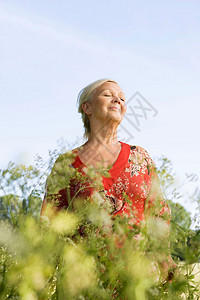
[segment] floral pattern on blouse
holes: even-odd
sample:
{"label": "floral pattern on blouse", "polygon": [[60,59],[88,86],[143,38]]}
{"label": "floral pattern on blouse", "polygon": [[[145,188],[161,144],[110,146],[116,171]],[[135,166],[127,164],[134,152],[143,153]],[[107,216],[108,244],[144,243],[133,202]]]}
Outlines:
{"label": "floral pattern on blouse", "polygon": [[[112,215],[130,216],[134,215],[133,223],[138,224],[143,220],[144,220],[145,210],[154,210],[154,214],[159,217],[167,213],[170,217],[170,211],[164,200],[160,187],[158,175],[155,171],[155,165],[153,161],[146,150],[141,147],[129,145],[121,142],[121,151],[115,163],[109,171],[109,177],[101,176],[103,184],[103,190],[99,191],[109,200],[113,208]],[[95,190],[91,187],[88,187],[86,182],[79,194],[78,191],[80,188],[80,183],[72,181],[70,185],[70,196],[72,197],[75,195],[79,197],[91,197]],[[81,161],[77,153],[76,154],[75,160],[72,164],[73,168],[77,169],[83,176],[87,176],[84,171],[85,166]],[[58,206],[63,207],[68,207],[68,200],[66,194],[62,190],[59,192],[60,196]],[[45,207],[44,202],[46,201],[44,198],[43,207]]]}

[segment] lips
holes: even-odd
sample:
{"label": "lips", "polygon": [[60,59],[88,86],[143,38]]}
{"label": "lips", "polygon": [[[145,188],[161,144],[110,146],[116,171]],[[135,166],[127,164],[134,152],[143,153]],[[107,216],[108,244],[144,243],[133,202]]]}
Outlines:
{"label": "lips", "polygon": [[110,109],[115,110],[119,110],[117,111],[121,110],[117,107],[110,107]]}

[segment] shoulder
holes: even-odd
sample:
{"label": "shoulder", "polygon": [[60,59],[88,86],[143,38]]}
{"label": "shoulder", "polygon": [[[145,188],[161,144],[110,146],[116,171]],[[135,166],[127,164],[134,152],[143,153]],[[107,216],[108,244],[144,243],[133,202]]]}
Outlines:
{"label": "shoulder", "polygon": [[49,191],[55,191],[57,192],[68,185],[70,181],[70,180],[74,178],[76,174],[76,170],[73,166],[73,162],[75,161],[76,155],[77,154],[72,151],[67,151],[66,153],[62,154],[59,155],[54,164],[50,174],[47,178],[46,185],[47,186]]}
{"label": "shoulder", "polygon": [[150,160],[148,161],[152,161],[152,160],[148,151],[147,150],[140,146],[136,146],[136,151],[145,157],[145,159]]}
{"label": "shoulder", "polygon": [[55,162],[53,166],[52,171],[56,170],[58,171],[60,169],[64,169],[62,168],[68,166],[72,166],[72,165],[76,158],[77,154],[77,152],[75,148],[74,150],[68,151],[65,153],[59,155]]}
{"label": "shoulder", "polygon": [[148,165],[154,165],[154,162],[151,157],[148,151],[142,147],[137,145],[129,145],[130,147],[130,156],[132,156],[133,158],[133,156],[137,158],[137,161],[141,162],[145,160]]}

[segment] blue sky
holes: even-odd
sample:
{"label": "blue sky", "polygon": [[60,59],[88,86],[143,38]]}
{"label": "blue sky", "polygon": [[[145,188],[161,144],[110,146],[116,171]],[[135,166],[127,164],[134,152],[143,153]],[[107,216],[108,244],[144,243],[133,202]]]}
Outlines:
{"label": "blue sky", "polygon": [[200,91],[199,87],[200,69],[200,0],[185,0],[161,1],[157,0],[131,1],[64,1],[58,0],[24,1],[0,0],[0,74],[1,128],[0,167],[5,167],[10,160],[22,163],[30,163],[36,152],[46,158],[49,150],[57,147],[57,141],[62,138],[68,143],[69,148],[82,140],[83,131],[80,116],[77,112],[76,99],[79,91],[86,85],[100,78],[111,78],[119,82],[128,99],[138,91],[158,112],[156,116],[149,112],[147,120],[141,118],[140,133],[125,119],[120,130],[120,139],[126,138],[125,128],[135,136],[129,142],[144,147],[154,159],[165,154],[173,163],[179,179],[183,178],[185,173],[195,173],[200,175],[200,144],[198,132],[200,125]]}

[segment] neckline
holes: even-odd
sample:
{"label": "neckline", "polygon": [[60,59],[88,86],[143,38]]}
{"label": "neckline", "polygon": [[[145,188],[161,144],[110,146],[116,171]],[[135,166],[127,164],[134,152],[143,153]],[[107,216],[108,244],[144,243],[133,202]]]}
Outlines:
{"label": "neckline", "polygon": [[[118,172],[125,164],[128,158],[130,151],[130,145],[124,143],[120,141],[119,141],[121,144],[121,149],[119,154],[116,160],[112,166],[108,171],[112,177],[116,177],[115,176]],[[76,168],[80,168],[81,166],[81,169],[85,167],[90,167],[86,165],[81,161],[81,160],[78,154],[77,148],[75,151],[77,155],[74,164],[73,162],[73,166]]]}

